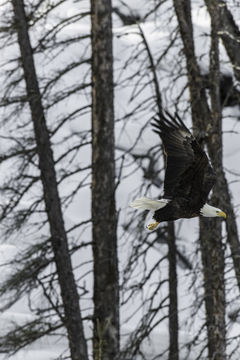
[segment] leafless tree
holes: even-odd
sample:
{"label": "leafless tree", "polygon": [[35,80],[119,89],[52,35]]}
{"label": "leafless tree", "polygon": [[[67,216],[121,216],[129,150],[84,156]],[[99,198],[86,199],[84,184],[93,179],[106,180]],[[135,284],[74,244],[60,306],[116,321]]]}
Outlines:
{"label": "leafless tree", "polygon": [[[55,223],[62,222],[56,229],[64,232],[64,242],[68,237],[68,256],[72,261],[69,271],[74,272],[76,286],[75,297],[87,299],[87,307],[82,306],[82,323],[93,325],[93,355],[95,360],[112,359],[130,360],[168,358],[174,360],[184,357],[222,359],[236,355],[239,338],[229,339],[227,321],[238,321],[239,308],[232,309],[228,296],[234,284],[236,302],[240,285],[240,251],[235,212],[222,163],[222,112],[224,105],[229,106],[239,104],[236,80],[239,75],[239,30],[225,1],[205,0],[211,20],[210,46],[204,55],[209,58],[209,71],[203,73],[196,50],[190,0],[164,0],[145,2],[146,8],[137,11],[130,8],[130,3],[120,0],[111,8],[111,1],[91,1],[91,9],[70,12],[57,10],[69,6],[69,0],[34,0],[25,3],[25,29],[32,40],[28,58],[33,63],[24,68],[24,57],[16,52],[17,36],[15,18],[11,4],[18,8],[24,1],[11,0],[0,4],[5,13],[0,22],[1,54],[10,49],[10,55],[2,65],[2,95],[0,100],[1,124],[0,132],[2,149],[0,156],[1,173],[7,174],[1,181],[0,189],[3,196],[0,215],[2,235],[4,239],[31,237],[30,244],[26,244],[9,264],[14,270],[0,285],[1,310],[9,309],[20,298],[28,296],[29,308],[36,317],[22,325],[15,325],[0,338],[0,352],[12,354],[45,335],[65,335],[66,317],[58,280],[58,270],[52,244],[54,239],[49,229],[51,206],[45,207],[46,195],[53,184],[57,190],[57,209],[61,212]],[[127,201],[137,196],[158,196],[164,180],[164,163],[162,150],[157,143],[144,145],[151,131],[151,118],[162,112],[162,107],[178,112],[184,121],[192,119],[194,134],[207,149],[218,178],[210,201],[226,211],[226,240],[223,235],[221,222],[209,219],[202,220],[191,253],[185,244],[185,235],[182,230],[186,222],[163,224],[152,234],[144,230],[146,213],[137,213],[124,207],[116,215],[115,192],[131,180],[131,187],[138,177],[133,193],[124,192]],[[92,215],[71,224],[66,215],[83,188],[92,193]],[[122,111],[118,105],[119,97],[113,97],[113,70],[111,9],[113,18],[124,26],[115,30],[115,40],[128,38],[115,58],[115,92],[124,91],[124,99],[129,97]],[[218,47],[220,38],[225,46],[235,78],[219,72],[221,60]],[[32,114],[36,124],[45,124],[45,147],[40,152],[33,130]],[[119,310],[126,324],[132,329],[122,339],[123,348],[119,350]],[[191,302],[182,308],[182,299],[177,297],[185,278]],[[125,261],[123,271],[118,274],[117,225],[118,225],[120,256],[123,248]],[[45,179],[42,174],[44,166],[49,158],[53,177]],[[128,138],[135,139],[128,145],[118,139],[127,134],[132,124],[135,130]],[[160,337],[156,347],[152,352],[145,346],[155,335]],[[82,21],[92,25],[92,38],[86,30],[77,31]],[[25,89],[28,72],[35,64],[35,76]],[[179,341],[180,331],[189,325],[189,338]],[[157,331],[164,328],[169,330],[165,342]],[[158,40],[148,41],[148,25]],[[117,141],[115,145],[113,133],[115,123],[117,129]],[[226,346],[231,340],[237,344],[230,350]],[[161,35],[165,27],[172,30]],[[37,291],[39,302],[33,301]],[[92,145],[92,166],[89,154]],[[185,313],[193,315],[186,320]],[[94,277],[94,294],[91,288]],[[28,41],[24,41],[23,53]],[[92,132],[90,117],[92,109]],[[52,150],[46,152],[49,144]],[[93,257],[90,252],[93,245]]]}
{"label": "leafless tree", "polygon": [[[221,114],[223,103],[221,103],[222,82],[219,69],[218,35],[222,36],[222,32],[217,30],[224,24],[217,16],[222,16],[222,11],[226,11],[226,6],[221,3],[220,8],[216,8],[214,14],[216,18],[212,18],[211,47],[209,54],[210,61],[209,82],[208,88],[210,88],[211,110],[208,105],[206,90],[206,85],[194,50],[195,46],[193,35],[193,27],[191,19],[191,5],[190,1],[179,1],[175,0],[174,5],[178,21],[179,29],[183,45],[183,51],[185,56],[193,124],[194,132],[201,143],[206,143],[212,163],[217,173],[218,183],[215,188],[212,196],[212,201],[220,207],[225,208],[229,215],[227,221],[227,234],[230,247],[236,275],[236,279],[238,279],[239,270],[238,259],[239,243],[236,223],[227,182],[223,171],[222,160],[222,137]],[[208,331],[208,336],[207,340],[208,346],[209,358],[213,358],[226,359],[226,332],[225,315],[226,307],[224,283],[225,283],[225,263],[224,249],[225,245],[222,239],[222,224],[218,222],[207,219],[201,221],[200,228],[200,238],[205,289],[206,323]],[[137,69],[134,76],[141,80],[135,80],[140,84],[143,80],[145,75],[144,71]],[[134,100],[144,90],[139,85],[138,90],[134,90],[131,100]],[[138,111],[144,113],[144,105],[151,100],[147,99],[138,107]],[[134,53],[133,58],[142,57],[140,46],[138,46],[139,54]],[[149,67],[151,70],[153,63],[159,64],[155,58]],[[143,167],[144,174],[147,174],[146,167]],[[228,16],[233,22],[233,17],[228,14]],[[154,113],[155,106],[150,107]],[[145,336],[141,334],[141,342]],[[156,174],[151,177],[156,180]],[[154,87],[154,80],[151,85]],[[177,100],[181,99],[181,94]],[[155,164],[154,160],[150,164]],[[180,105],[175,104],[176,108]],[[235,45],[237,40],[235,36]],[[138,158],[140,164],[140,155]]]}
{"label": "leafless tree", "polygon": [[73,272],[66,233],[64,223],[58,190],[53,155],[50,142],[49,135],[41,99],[37,78],[28,31],[28,27],[23,0],[19,1],[13,0],[12,3],[14,11],[16,27],[26,87],[27,96],[29,103],[34,129],[37,151],[39,159],[39,165],[41,180],[43,187],[44,200],[50,229],[51,241],[59,282],[63,304],[64,312],[64,322],[67,329],[70,349],[72,359],[88,359],[87,351],[87,347],[84,335],[81,314],[79,304],[79,298]]}
{"label": "leafless tree", "polygon": [[111,0],[91,0],[91,7],[92,31],[92,218],[93,226],[92,230],[93,238],[94,273],[94,327],[93,348],[95,360],[102,359],[109,360],[116,359],[119,354],[119,296],[118,273],[117,236],[117,217],[115,203],[115,167],[114,144],[114,118],[113,95],[113,66],[112,43],[112,24],[111,17],[112,9]]}
{"label": "leafless tree", "polygon": [[[90,163],[85,166],[76,161],[77,154],[90,144],[90,130],[69,133],[65,132],[65,136],[58,136],[67,123],[71,123],[79,116],[90,111],[90,105],[86,102],[77,106],[74,110],[51,117],[51,121],[46,124],[49,114],[56,114],[57,106],[90,86],[90,80],[84,83],[80,81],[60,89],[59,84],[63,79],[86,65],[89,69],[90,61],[86,51],[81,59],[73,60],[63,68],[60,64],[48,77],[39,71],[39,59],[45,52],[45,61],[55,61],[59,54],[82,40],[90,41],[90,34],[84,35],[69,36],[63,40],[60,34],[62,29],[86,16],[89,12],[59,19],[51,28],[44,27],[44,23],[59,7],[64,6],[64,1],[57,1],[51,6],[45,0],[25,4],[22,0],[3,3],[1,9],[7,15],[3,19],[6,25],[1,28],[1,36],[3,40],[1,47],[2,52],[18,43],[21,55],[13,55],[10,61],[2,64],[6,75],[1,103],[1,108],[6,109],[1,120],[7,125],[4,136],[1,134],[2,141],[6,141],[6,152],[1,154],[1,166],[9,168],[8,176],[1,183],[1,191],[4,196],[4,201],[1,206],[1,222],[4,227],[3,235],[7,238],[18,235],[21,240],[32,228],[30,244],[22,242],[22,248],[18,255],[10,263],[14,270],[1,285],[1,296],[5,299],[2,308],[6,310],[22,297],[28,297],[30,310],[37,315],[37,320],[13,327],[1,338],[1,352],[11,354],[47,334],[59,333],[64,337],[67,329],[72,358],[87,358],[87,348],[79,305],[79,295],[88,293],[86,288],[80,286],[82,280],[78,270],[86,261],[80,260],[80,265],[75,262],[72,268],[71,259],[77,251],[91,245],[91,241],[79,242],[79,230],[89,224],[90,220],[82,221],[66,228],[62,216],[82,187],[89,181]],[[60,191],[63,183],[79,175],[79,180],[69,193]],[[38,288],[42,303],[34,303],[32,293]],[[28,34],[36,34],[35,28],[39,29],[37,39],[32,46]],[[63,141],[67,143],[71,137],[71,144],[61,149]],[[37,192],[30,201],[32,190]],[[76,283],[72,271],[75,270]]]}

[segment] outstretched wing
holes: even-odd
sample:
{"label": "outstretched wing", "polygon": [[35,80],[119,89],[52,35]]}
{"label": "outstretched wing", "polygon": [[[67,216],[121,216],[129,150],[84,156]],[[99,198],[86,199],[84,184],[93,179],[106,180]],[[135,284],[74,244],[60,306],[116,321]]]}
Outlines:
{"label": "outstretched wing", "polygon": [[173,116],[166,112],[165,115],[161,116],[160,120],[156,119],[153,121],[154,130],[161,138],[163,144],[166,157],[166,168],[164,184],[164,198],[174,198],[179,196],[188,197],[195,196],[195,202],[205,202],[209,192],[214,184],[215,179],[215,175],[207,156],[198,143],[179,117],[178,115]]}

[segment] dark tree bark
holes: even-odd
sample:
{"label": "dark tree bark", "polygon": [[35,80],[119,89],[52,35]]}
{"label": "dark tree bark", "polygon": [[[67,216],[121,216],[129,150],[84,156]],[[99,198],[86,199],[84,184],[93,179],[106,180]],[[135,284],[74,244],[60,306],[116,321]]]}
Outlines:
{"label": "dark tree bark", "polygon": [[[239,29],[234,21],[233,17],[231,13],[228,9],[224,1],[219,1],[219,10],[218,8],[220,18],[219,23],[219,35],[220,35],[229,57],[232,63],[233,69],[236,77],[240,82],[240,48],[239,44],[240,38],[240,33]],[[235,271],[239,289],[240,289],[240,246],[235,214],[231,202],[231,194],[229,190],[226,178],[223,171],[218,175],[220,176],[219,180],[222,184],[221,203],[221,207],[225,208],[227,215],[226,225],[227,227],[227,239],[230,246]],[[205,2],[209,10],[209,1],[205,1]]]}
{"label": "dark tree bark", "polygon": [[169,357],[168,355],[169,360],[179,360],[178,337],[178,332],[179,328],[178,323],[178,305],[177,282],[177,259],[176,242],[175,231],[173,222],[168,222],[168,250],[169,272],[169,277],[168,275],[169,281],[169,334],[170,338],[169,343]]}
{"label": "dark tree bark", "polygon": [[84,337],[83,325],[80,311],[79,298],[74,278],[68,246],[67,237],[65,231],[60,199],[58,192],[54,162],[48,131],[40,94],[31,45],[28,32],[28,27],[23,0],[12,0],[15,18],[15,23],[21,55],[22,63],[26,85],[28,99],[33,123],[39,161],[39,165],[46,209],[50,229],[52,246],[57,270],[63,305],[65,318],[64,318],[68,336],[71,358],[75,360],[88,360],[86,341]]}
{"label": "dark tree bark", "polygon": [[92,206],[93,236],[94,274],[94,336],[93,340],[94,356],[94,360],[112,360],[117,358],[119,353],[119,297],[118,274],[117,241],[116,229],[117,221],[115,205],[115,170],[114,147],[114,118],[113,95],[113,68],[112,45],[112,26],[111,15],[112,9],[111,0],[91,0],[92,39],[92,151]]}
{"label": "dark tree bark", "polygon": [[[217,3],[219,3],[219,14],[220,18],[219,29],[219,35],[220,35],[229,57],[233,66],[233,70],[236,77],[239,82],[240,80],[240,48],[239,44],[240,38],[240,32],[238,27],[234,20],[234,19],[230,11],[228,10],[226,2],[221,0]],[[205,1],[205,2],[209,9],[209,1]]]}
{"label": "dark tree bark", "polygon": [[[218,37],[217,33],[219,20],[217,13],[212,20],[212,38],[210,55],[211,99],[211,113],[209,110],[200,72],[195,55],[191,17],[190,1],[175,0],[174,3],[182,38],[187,65],[189,85],[191,100],[192,117],[194,128],[199,129],[204,132],[208,128],[209,135],[207,142],[210,157],[217,175],[217,183],[214,189],[212,200],[215,206],[220,206],[221,203],[220,194],[226,193],[227,188],[223,187],[223,183],[221,180],[223,175],[222,158],[221,109],[219,91],[219,69],[218,46]],[[200,241],[202,253],[202,258],[204,278],[206,317],[208,336],[208,355],[209,359],[225,359],[226,355],[225,351],[226,347],[225,336],[225,304],[224,281],[224,254],[222,246],[221,223],[218,219],[201,219],[200,224]],[[211,6],[215,5],[213,12],[216,11],[216,3],[212,2]]]}
{"label": "dark tree bark", "polygon": [[[224,251],[222,245],[221,238],[219,238],[219,233],[221,233],[221,223],[216,221],[215,219],[203,219],[200,223],[200,239],[204,279],[205,299],[207,333],[208,345],[208,356],[209,360],[221,360],[226,359],[226,341],[225,337],[226,333],[225,326],[225,303],[224,280]],[[212,234],[211,238],[204,235],[208,232]]]}
{"label": "dark tree bark", "polygon": [[[205,234],[209,234],[207,239],[203,238],[200,242],[202,247],[202,258],[204,266],[205,290],[205,301],[209,324],[207,322],[208,336],[208,347],[210,359],[222,360],[226,359],[226,340],[225,307],[224,265],[224,252],[223,248],[221,222],[216,219],[209,219],[208,223],[202,221],[206,229]],[[211,111],[211,123],[213,134],[209,139],[214,154],[211,159],[217,175],[217,179],[221,180],[223,171],[222,156],[222,125],[220,95],[220,75],[219,52],[219,39],[218,34],[220,23],[218,0],[206,0],[211,19],[211,37],[210,60],[210,73],[209,71],[210,83]],[[213,192],[212,201],[217,207],[221,207],[220,199],[220,195],[222,191],[222,185],[221,181],[217,181],[214,187]]]}
{"label": "dark tree bark", "polygon": [[207,103],[206,95],[204,86],[202,80],[200,71],[195,54],[194,46],[193,31],[191,17],[191,4],[189,0],[174,0],[174,4],[175,10],[178,20],[179,25],[179,29],[181,36],[183,44],[183,48],[186,60],[188,83],[190,94],[191,107],[193,124],[194,131],[199,138],[205,137],[206,129],[208,121],[210,117],[210,112]]}

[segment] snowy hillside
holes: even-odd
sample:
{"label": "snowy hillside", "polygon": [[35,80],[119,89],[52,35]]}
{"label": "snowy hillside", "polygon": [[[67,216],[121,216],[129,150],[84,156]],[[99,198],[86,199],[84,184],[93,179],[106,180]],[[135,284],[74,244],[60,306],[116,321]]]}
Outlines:
{"label": "snowy hillside", "polygon": [[[127,206],[131,200],[140,195],[158,198],[162,190],[155,186],[147,179],[143,189],[143,173],[137,161],[133,161],[132,154],[139,156],[159,145],[159,138],[152,131],[150,121],[154,111],[152,85],[149,80],[151,76],[150,72],[143,76],[136,87],[137,76],[131,81],[135,72],[143,70],[147,62],[144,50],[136,56],[142,45],[138,25],[123,25],[118,15],[114,12],[113,21],[115,69],[114,76],[116,85],[115,96],[117,176],[120,180],[117,190],[117,207],[119,211],[118,232],[119,236],[120,276],[121,282],[125,282],[124,273],[132,248],[140,243],[135,234],[134,229],[145,234],[140,213],[135,213]],[[206,336],[202,331],[193,348],[188,347],[203,325],[204,317],[204,303],[196,304],[196,294],[202,283],[199,269],[201,260],[199,253],[198,232],[198,219],[176,221],[177,246],[193,266],[193,270],[187,269],[179,263],[178,269],[179,313],[181,359],[195,360],[202,348],[201,341]],[[74,242],[82,241],[89,242],[91,238],[91,227],[88,221],[91,217],[90,182],[90,171],[88,167],[91,157],[91,149],[89,144],[82,148],[78,157],[71,160],[74,164],[79,162],[86,170],[61,183],[60,188],[61,197],[67,196],[81,179],[84,185],[65,211],[65,222],[67,230],[79,223],[87,222],[82,230],[74,229],[71,234]],[[154,285],[166,279],[168,274],[167,247],[166,243],[160,243],[149,250],[146,263],[140,261],[134,272],[129,287],[141,283],[143,269],[153,266],[163,258],[149,284],[136,296],[123,305],[121,311],[122,333],[122,344],[127,343],[128,337],[133,331],[144,316],[144,309],[135,312],[143,299],[150,296]],[[164,106],[171,111],[176,100],[182,94],[178,109],[187,126],[192,127],[188,102],[187,78],[180,55],[181,41],[178,35],[173,45],[161,62],[157,64],[158,78],[163,97]],[[240,141],[239,143],[240,125],[239,119],[240,107],[224,108],[223,115],[224,165],[238,219],[240,192],[239,177]],[[159,55],[167,49],[177,26],[177,21],[172,11],[172,2],[168,0],[158,9],[157,14],[150,15],[141,27],[153,55]],[[67,355],[67,341],[64,333],[59,336],[45,337],[10,357],[11,360],[47,360],[60,359]],[[209,18],[205,7],[201,0],[193,0],[192,12],[197,53],[202,72],[207,73],[209,65]],[[40,229],[35,239],[30,228],[26,234],[21,234],[18,238],[11,236],[0,245],[1,282],[10,272],[15,270],[9,263],[30,244],[45,237],[48,230],[45,226]],[[90,247],[85,247],[82,251],[80,260],[77,253],[73,257],[74,266],[78,267],[75,276],[80,278],[80,286],[87,284],[88,292],[81,301],[84,316],[92,315],[92,282],[91,265],[92,252]],[[159,324],[144,344],[144,353],[151,359],[161,352],[163,360],[167,359],[168,333],[167,306],[163,306],[159,314]],[[73,141],[77,143],[79,139],[77,132],[90,130],[90,114],[89,109],[80,117],[70,122],[54,137],[55,147],[55,158],[61,156],[64,147],[68,148]],[[0,315],[1,333],[13,324],[22,324],[34,318],[29,308],[29,300],[26,296]],[[77,59],[81,51],[76,43],[67,54],[64,52],[54,60],[48,61],[39,53],[36,57],[36,64],[39,75],[43,78],[54,72],[57,66],[64,65],[69,57]],[[76,94],[69,100],[50,109],[48,113],[48,124],[52,127],[51,118],[60,118],[67,108],[68,112],[74,112],[77,103],[87,107],[90,101],[90,90],[86,89],[77,96]],[[126,14],[132,8],[132,13],[143,16],[153,9],[153,1],[129,0],[126,7],[123,2],[115,0],[113,5]],[[229,311],[240,307],[238,294],[230,261],[229,270],[227,274],[227,302],[231,303]],[[77,23],[71,24],[61,32],[62,39],[71,34],[85,35],[90,29],[89,16]],[[60,15],[66,13],[70,17],[80,10],[89,11],[89,1],[70,1],[59,8]],[[55,88],[60,90],[73,84],[78,74],[74,70]],[[240,336],[240,321],[228,324],[228,339]],[[229,74],[233,73],[223,46],[221,48],[222,72]],[[18,205],[26,208],[39,189],[33,188],[32,194]],[[159,292],[159,302],[167,296],[167,282]],[[35,290],[33,302],[36,307],[44,301]],[[90,81],[89,64],[84,64],[82,71],[86,79]],[[163,179],[163,162],[160,158],[155,167],[160,171],[160,178]],[[8,53],[4,52],[4,59],[10,59],[17,49],[10,49]],[[239,339],[230,342],[228,353],[234,349]],[[240,355],[238,347],[230,359],[238,360]],[[88,338],[91,337],[92,328],[90,324],[85,330]],[[154,234],[149,233],[147,239],[150,243],[154,238]],[[126,230],[125,224],[132,218],[132,225]],[[33,44],[39,35],[36,31],[32,36]],[[90,47],[88,46],[84,56],[90,56]],[[32,218],[32,223],[36,224],[39,220],[37,216]],[[80,267],[81,262],[86,263],[83,271]],[[206,359],[206,349],[200,358]],[[123,303],[128,292],[120,298]],[[195,308],[199,305],[199,309],[193,318]],[[52,23],[45,26],[52,26],[56,20],[52,17]],[[0,360],[4,359],[6,354],[0,354]],[[87,38],[84,45],[90,44]],[[82,279],[82,273],[88,274]],[[74,133],[74,140],[69,136]],[[40,213],[39,218],[45,217]],[[122,165],[124,153],[124,167]]]}

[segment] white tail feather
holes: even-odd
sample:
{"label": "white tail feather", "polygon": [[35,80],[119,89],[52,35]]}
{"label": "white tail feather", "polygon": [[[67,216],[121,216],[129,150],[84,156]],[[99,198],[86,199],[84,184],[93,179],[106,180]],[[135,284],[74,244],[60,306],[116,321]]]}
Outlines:
{"label": "white tail feather", "polygon": [[128,205],[132,207],[132,208],[149,210],[151,211],[155,211],[166,206],[169,201],[170,200],[165,199],[155,200],[145,197],[140,198],[136,199]]}

